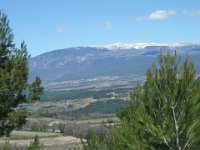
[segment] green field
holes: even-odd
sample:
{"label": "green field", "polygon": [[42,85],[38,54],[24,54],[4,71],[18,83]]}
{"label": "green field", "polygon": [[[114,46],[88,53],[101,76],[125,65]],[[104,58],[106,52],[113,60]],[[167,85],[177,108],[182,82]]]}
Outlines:
{"label": "green field", "polygon": [[11,137],[5,137],[1,138],[6,140],[9,139],[15,140],[26,139],[34,139],[34,138],[36,134],[39,138],[43,138],[56,137],[60,135],[59,133],[49,132],[37,132],[21,131],[13,131],[10,136]]}

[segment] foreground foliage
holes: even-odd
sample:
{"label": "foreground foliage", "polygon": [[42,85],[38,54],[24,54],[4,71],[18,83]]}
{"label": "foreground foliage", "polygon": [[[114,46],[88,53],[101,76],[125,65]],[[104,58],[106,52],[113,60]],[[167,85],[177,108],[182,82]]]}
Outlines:
{"label": "foreground foliage", "polygon": [[14,36],[10,27],[9,26],[9,22],[6,15],[0,12],[0,137],[5,135],[9,135],[11,131],[22,126],[26,121],[27,114],[25,110],[17,110],[16,108],[20,103],[30,102],[34,100],[38,100],[43,90],[41,86],[41,81],[37,76],[35,81],[31,84],[28,84],[28,76],[29,72],[28,65],[29,54],[28,54],[26,46],[24,42],[22,43],[20,48],[16,48],[14,42],[13,43]]}
{"label": "foreground foliage", "polygon": [[41,147],[37,134],[34,139],[34,142],[30,144],[28,148],[26,149],[29,150],[40,150],[41,148]]}
{"label": "foreground foliage", "polygon": [[[147,80],[143,86],[138,85],[131,94],[131,101],[130,106],[122,110],[118,117],[121,119],[121,124],[111,128],[111,137],[107,145],[107,149],[122,150],[126,149],[139,150],[190,150],[196,150],[200,149],[200,115],[199,117],[200,109],[200,79],[196,75],[192,61],[186,58],[182,64],[176,55],[173,56],[168,53],[166,57],[160,54],[158,67],[154,64],[147,72]],[[102,143],[95,140],[100,144]]]}
{"label": "foreground foliage", "polygon": [[108,139],[109,139],[105,133],[101,132],[95,132],[91,130],[88,130],[87,136],[85,138],[87,139],[86,143],[85,141],[82,141],[83,147],[84,150],[109,150],[110,148],[109,149],[110,144]]}

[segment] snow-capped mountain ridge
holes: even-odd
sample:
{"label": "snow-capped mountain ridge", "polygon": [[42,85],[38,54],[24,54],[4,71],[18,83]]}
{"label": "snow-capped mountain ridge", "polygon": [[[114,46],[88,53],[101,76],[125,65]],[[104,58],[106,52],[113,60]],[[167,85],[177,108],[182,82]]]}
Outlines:
{"label": "snow-capped mountain ridge", "polygon": [[146,48],[144,47],[153,46],[167,46],[172,48],[177,47],[184,46],[195,45],[197,44],[187,43],[128,43],[116,42],[118,43],[114,43],[105,45],[92,45],[87,47],[97,48],[104,49],[104,48],[110,50],[112,50],[116,51],[114,50],[129,49],[138,49],[138,50]]}
{"label": "snow-capped mountain ridge", "polygon": [[193,59],[194,63],[198,66],[200,65],[200,60],[199,62],[200,54],[200,45],[194,44],[187,44],[171,43],[167,44],[149,43],[138,43],[134,44],[120,43],[115,43],[109,45],[99,46],[75,47],[64,49],[57,50],[42,54],[36,57],[31,58],[29,62],[30,72],[30,80],[35,78],[35,76],[40,76],[43,81],[45,82],[75,80],[84,79],[88,79],[93,78],[97,76],[120,76],[134,74],[145,74],[146,70],[150,67],[152,63],[156,62],[157,58],[160,53],[161,48],[164,55],[171,52],[173,54],[175,50],[178,55],[182,57],[188,56]]}

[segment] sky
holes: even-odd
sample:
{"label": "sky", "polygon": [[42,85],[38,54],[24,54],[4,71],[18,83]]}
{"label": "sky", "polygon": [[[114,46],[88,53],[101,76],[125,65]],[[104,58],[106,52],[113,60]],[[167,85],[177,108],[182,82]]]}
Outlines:
{"label": "sky", "polygon": [[200,43],[200,0],[0,0],[0,10],[6,13],[10,21],[10,25],[15,36],[15,42],[18,46],[23,40],[26,42],[29,53],[34,56],[53,50],[80,46],[101,45],[119,42],[130,43]]}

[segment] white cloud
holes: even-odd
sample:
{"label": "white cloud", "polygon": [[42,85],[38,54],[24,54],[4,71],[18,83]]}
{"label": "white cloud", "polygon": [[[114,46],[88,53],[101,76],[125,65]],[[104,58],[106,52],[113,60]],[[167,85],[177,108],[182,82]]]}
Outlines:
{"label": "white cloud", "polygon": [[112,29],[112,23],[110,22],[108,22],[102,25],[102,27],[103,29],[108,30]]}
{"label": "white cloud", "polygon": [[183,16],[193,16],[191,17],[196,16],[200,16],[200,10],[183,10],[182,12]]}
{"label": "white cloud", "polygon": [[149,15],[147,16],[142,16],[136,17],[135,21],[150,20],[163,20],[167,19],[172,16],[176,15],[176,11],[172,10],[157,10],[153,12]]}
{"label": "white cloud", "polygon": [[176,15],[176,11],[172,10],[166,11],[168,10],[158,10],[156,11],[151,13],[149,17],[147,17],[151,20],[163,20],[167,19],[171,16],[172,16]]}
{"label": "white cloud", "polygon": [[61,33],[65,32],[65,28],[63,27],[58,27],[56,30],[56,32]]}

